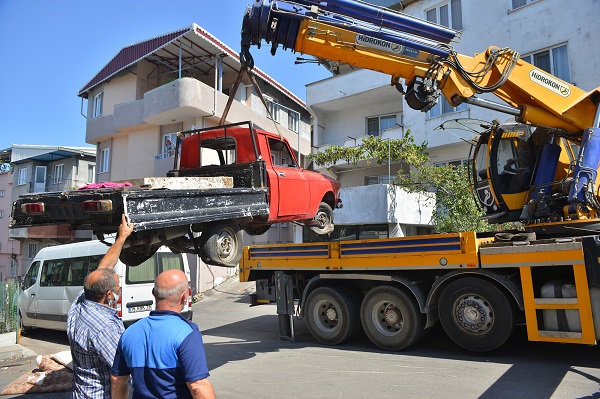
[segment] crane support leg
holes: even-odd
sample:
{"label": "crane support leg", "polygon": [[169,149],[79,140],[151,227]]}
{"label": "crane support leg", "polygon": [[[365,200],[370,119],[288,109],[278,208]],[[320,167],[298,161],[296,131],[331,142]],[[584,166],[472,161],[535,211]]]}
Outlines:
{"label": "crane support leg", "polygon": [[276,298],[280,337],[279,340],[283,342],[294,342],[295,338],[293,322],[294,304],[292,281],[286,273],[279,271],[275,273],[276,287]]}
{"label": "crane support leg", "polygon": [[597,172],[600,161],[600,128],[594,127],[585,130],[581,144],[576,167],[574,173],[574,180],[571,187],[568,199],[569,205],[569,214],[576,214],[578,204],[585,204],[597,210],[600,205],[597,200],[595,194]]}

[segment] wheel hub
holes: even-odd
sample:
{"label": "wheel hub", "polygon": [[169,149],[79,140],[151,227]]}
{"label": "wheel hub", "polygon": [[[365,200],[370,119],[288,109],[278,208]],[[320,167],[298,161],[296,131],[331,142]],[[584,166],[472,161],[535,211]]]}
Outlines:
{"label": "wheel hub", "polygon": [[493,311],[490,304],[483,298],[470,295],[459,299],[456,304],[454,316],[458,325],[459,325],[465,330],[471,333],[480,334],[485,333],[490,330],[493,324]]}
{"label": "wheel hub", "polygon": [[226,257],[230,255],[232,253],[233,247],[233,240],[231,236],[227,233],[225,232],[221,234],[220,233],[217,243],[220,254],[222,257]]}
{"label": "wheel hub", "polygon": [[337,311],[332,307],[328,309],[327,310],[325,313],[326,319],[330,321],[333,321],[337,319]]}
{"label": "wheel hub", "polygon": [[385,312],[385,320],[388,324],[393,325],[397,325],[400,320],[400,315],[396,309],[388,307]]}

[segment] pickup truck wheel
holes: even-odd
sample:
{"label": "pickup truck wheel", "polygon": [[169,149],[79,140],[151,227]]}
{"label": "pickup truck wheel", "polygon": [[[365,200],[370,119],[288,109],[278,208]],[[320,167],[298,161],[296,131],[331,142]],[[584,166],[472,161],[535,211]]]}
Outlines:
{"label": "pickup truck wheel", "polygon": [[323,235],[328,234],[332,232],[334,227],[333,220],[333,211],[331,207],[326,202],[321,202],[318,210],[313,222],[316,222],[316,225],[311,225],[310,229],[315,233],[319,235]]}
{"label": "pickup truck wheel", "polygon": [[342,290],[326,287],[318,287],[307,297],[306,306],[307,327],[315,339],[324,344],[331,345],[335,345],[343,343],[355,335],[359,326],[358,308],[351,296]]}
{"label": "pickup truck wheel", "polygon": [[515,322],[514,307],[507,297],[493,284],[482,279],[469,277],[457,280],[449,284],[441,293],[438,306],[440,321],[447,335],[457,344],[466,349],[477,352],[491,351],[505,343],[512,333]]}
{"label": "pickup truck wheel", "polygon": [[421,313],[415,299],[410,297],[397,288],[385,284],[371,289],[364,298],[361,308],[361,320],[365,333],[373,343],[384,350],[399,351],[409,347],[421,339],[424,335],[425,315]]}
{"label": "pickup truck wheel", "polygon": [[144,262],[153,256],[160,247],[160,245],[153,245],[146,247],[140,246],[136,246],[122,249],[119,259],[127,266],[137,266]]}
{"label": "pickup truck wheel", "polygon": [[205,229],[200,237],[201,249],[202,249],[201,258],[205,263],[213,265],[229,267],[236,267],[242,255],[242,232],[238,224],[233,221],[222,221],[210,223]]}

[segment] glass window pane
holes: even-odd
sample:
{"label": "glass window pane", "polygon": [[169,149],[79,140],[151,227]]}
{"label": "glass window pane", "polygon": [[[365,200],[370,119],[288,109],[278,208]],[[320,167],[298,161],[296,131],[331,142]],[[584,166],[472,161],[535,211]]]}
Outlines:
{"label": "glass window pane", "polygon": [[461,0],[452,0],[450,4],[451,4],[452,29],[459,30],[463,29],[462,19],[462,15]]}
{"label": "glass window pane", "polygon": [[373,118],[367,118],[367,134],[369,135],[378,136],[379,134],[379,119],[380,118],[377,117]]}
{"label": "glass window pane", "polygon": [[521,59],[526,62],[531,64],[532,63],[531,56],[532,55],[529,55],[525,56],[521,56]]}
{"label": "glass window pane", "polygon": [[452,107],[450,103],[447,101],[445,97],[440,97],[440,101],[442,105],[442,114],[446,114],[449,113],[454,112],[454,107]]}
{"label": "glass window pane", "polygon": [[437,23],[436,10],[435,8],[431,10],[426,11],[426,19],[431,22]]}
{"label": "glass window pane", "polygon": [[391,115],[389,116],[382,116],[380,119],[380,131],[382,132],[388,129],[396,127],[396,117],[395,115]]}
{"label": "glass window pane", "polygon": [[533,55],[535,56],[534,57],[534,65],[543,70],[549,73],[552,73],[551,68],[550,56],[549,51],[544,51]]}
{"label": "glass window pane", "polygon": [[438,103],[428,111],[430,117],[436,117],[440,115],[441,115],[441,105],[439,100]]}
{"label": "glass window pane", "polygon": [[526,5],[527,1],[528,0],[512,0],[512,8],[515,9],[523,6]]}
{"label": "glass window pane", "polygon": [[440,16],[440,25],[442,25],[448,27],[449,27],[448,4],[441,6],[439,10]]}
{"label": "glass window pane", "polygon": [[147,260],[141,264],[137,266],[127,266],[126,282],[130,283],[149,283],[154,281],[157,275],[156,253],[155,255]]}
{"label": "glass window pane", "polygon": [[557,77],[567,82],[570,82],[570,74],[569,67],[567,50],[567,46],[565,45],[552,49],[553,73]]}
{"label": "glass window pane", "polygon": [[161,267],[161,272],[163,271],[170,270],[174,269],[183,271],[183,262],[181,254],[167,253],[162,253],[158,255],[160,255]]}

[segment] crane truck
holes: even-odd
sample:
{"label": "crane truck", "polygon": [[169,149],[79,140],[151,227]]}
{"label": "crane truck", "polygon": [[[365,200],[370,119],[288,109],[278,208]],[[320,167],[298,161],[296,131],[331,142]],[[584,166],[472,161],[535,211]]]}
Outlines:
{"label": "crane truck", "polygon": [[[401,350],[417,343],[438,320],[451,340],[471,351],[491,351],[506,343],[516,324],[525,322],[529,340],[566,343],[595,344],[600,336],[600,202],[598,196],[598,167],[600,156],[600,88],[586,92],[522,60],[516,51],[492,46],[472,57],[456,53],[452,44],[460,36],[459,32],[405,14],[353,0],[256,0],[247,10],[243,19],[241,60],[250,71],[254,64],[249,47],[269,43],[274,56],[279,47],[312,56],[324,62],[339,62],[388,74],[410,108],[427,112],[442,95],[455,107],[463,102],[515,116],[515,123],[503,125],[495,121],[485,125],[471,156],[470,176],[474,194],[490,224],[522,220],[527,231],[523,234],[505,235],[507,241],[471,232],[384,239],[258,246],[246,247],[239,266],[241,281],[256,281],[255,303],[276,302],[281,339],[294,339],[293,315],[306,319],[308,329],[318,342],[335,345],[349,340],[361,326],[374,345],[387,350]],[[477,95],[490,92],[504,102],[490,101]]]}

